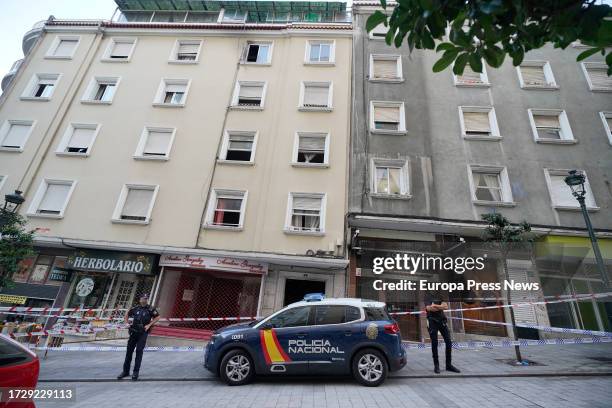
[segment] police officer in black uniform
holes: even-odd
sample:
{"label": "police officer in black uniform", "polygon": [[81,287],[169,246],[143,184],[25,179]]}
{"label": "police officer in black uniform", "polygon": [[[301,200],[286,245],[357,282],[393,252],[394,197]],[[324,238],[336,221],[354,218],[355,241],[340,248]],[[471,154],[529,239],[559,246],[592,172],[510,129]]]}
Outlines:
{"label": "police officer in black uniform", "polygon": [[160,319],[160,315],[155,308],[148,304],[148,295],[145,294],[140,297],[138,305],[130,309],[125,316],[125,323],[127,324],[129,318],[133,318],[131,326],[129,328],[129,336],[124,364],[122,373],[116,378],[120,379],[129,376],[131,362],[134,349],[136,349],[136,354],[132,379],[134,381],[138,380],[139,373],[142,357],[149,331],[154,324]]}
{"label": "police officer in black uniform", "polygon": [[452,345],[446,317],[444,311],[448,309],[448,304],[442,301],[441,296],[435,295],[431,297],[431,304],[426,307],[428,327],[428,331],[431,339],[432,354],[434,363],[434,372],[438,375],[440,372],[438,354],[438,332],[441,333],[445,343],[446,370],[457,373],[461,371],[452,365],[451,360]]}

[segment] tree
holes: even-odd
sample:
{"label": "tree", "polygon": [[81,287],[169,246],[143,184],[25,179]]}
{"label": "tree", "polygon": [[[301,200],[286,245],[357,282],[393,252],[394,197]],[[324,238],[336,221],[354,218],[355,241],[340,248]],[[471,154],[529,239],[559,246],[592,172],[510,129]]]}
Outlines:
{"label": "tree", "polygon": [[33,244],[34,231],[25,231],[26,219],[20,215],[0,209],[0,290],[5,287],[12,285],[12,275],[19,269],[19,265],[22,260],[34,253]]}
{"label": "tree", "polygon": [[[406,41],[411,52],[415,49],[429,49],[444,53],[433,67],[433,72],[440,72],[454,63],[453,72],[460,76],[468,64],[475,72],[482,72],[482,59],[493,68],[500,67],[507,55],[511,57],[514,66],[520,65],[526,52],[540,48],[549,43],[556,48],[564,49],[577,40],[590,47],[579,55],[576,60],[580,61],[599,52],[605,56],[606,48],[612,46],[612,7],[605,4],[596,4],[596,0],[398,0],[390,15],[379,10],[370,16],[365,25],[369,32],[381,23],[389,27],[386,37],[387,44],[399,47]],[[608,51],[605,61],[608,66],[608,75],[612,75],[612,51]],[[383,9],[387,9],[387,0],[379,0]],[[444,38],[449,25],[448,38]]]}
{"label": "tree", "polygon": [[[531,233],[531,226],[525,221],[517,226],[513,226],[508,219],[498,213],[482,214],[482,217],[488,224],[484,232],[484,240],[491,244],[493,248],[499,252],[502,262],[505,280],[510,281],[507,261],[509,252],[513,249],[525,247],[525,244],[533,241],[533,237]],[[513,306],[509,308],[515,342],[518,341],[518,335]],[[515,345],[516,358],[519,363],[522,359],[519,346]],[[511,299],[510,290],[506,290],[506,296],[508,305],[512,304]]]}

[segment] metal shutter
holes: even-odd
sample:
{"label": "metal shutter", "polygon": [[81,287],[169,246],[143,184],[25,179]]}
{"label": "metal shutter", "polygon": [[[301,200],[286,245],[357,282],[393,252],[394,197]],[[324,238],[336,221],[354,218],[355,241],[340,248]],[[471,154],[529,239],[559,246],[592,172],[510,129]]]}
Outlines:
{"label": "metal shutter", "polygon": [[490,132],[489,112],[464,112],[463,114],[465,127],[466,131],[485,132]]}
{"label": "metal shutter", "polygon": [[64,206],[67,197],[70,189],[72,185],[66,184],[48,184],[47,188],[41,201],[38,208],[38,211],[60,212]]}
{"label": "metal shutter", "polygon": [[15,124],[11,124],[8,133],[2,142],[2,147],[21,147],[25,144],[26,138],[31,129],[30,125]]}
{"label": "metal shutter", "polygon": [[146,218],[153,194],[153,190],[130,188],[127,195],[121,215],[123,216],[136,217],[141,217]]}
{"label": "metal shutter", "polygon": [[242,84],[240,85],[239,96],[241,98],[261,98],[263,91],[263,85],[256,85]]}
{"label": "metal shutter", "polygon": [[374,60],[373,74],[374,78],[378,78],[389,79],[398,78],[397,71],[397,60],[393,59],[393,60],[386,60],[379,59],[381,60]]}
{"label": "metal shutter", "polygon": [[523,81],[525,85],[532,85],[539,86],[546,85],[547,83],[545,75],[543,66],[521,66],[520,68]]}
{"label": "metal shutter", "polygon": [[157,131],[149,131],[147,137],[146,144],[143,152],[144,154],[159,155],[163,155],[167,154],[168,147],[170,140],[171,136],[171,132]]}
{"label": "metal shutter", "polygon": [[132,42],[116,42],[111,53],[111,57],[120,57],[127,58],[132,50],[133,44]]}
{"label": "metal shutter", "polygon": [[321,211],[321,198],[303,197],[293,197],[293,210],[304,210]]}
{"label": "metal shutter", "polygon": [[382,107],[374,106],[374,121],[379,122],[390,122],[399,123],[400,115],[399,107]]}
{"label": "metal shutter", "polygon": [[608,77],[607,73],[606,68],[592,67],[587,67],[586,69],[590,79],[593,88],[612,88],[612,77]]}
{"label": "metal shutter", "polygon": [[77,40],[60,40],[60,41],[54,53],[55,56],[71,56],[78,42]]}
{"label": "metal shutter", "polygon": [[317,136],[299,136],[299,151],[325,151],[325,138]]}
{"label": "metal shutter", "polygon": [[72,148],[83,148],[87,149],[90,145],[95,131],[95,129],[87,128],[74,128],[72,135],[67,146],[67,147]]}
{"label": "metal shutter", "polygon": [[[524,306],[519,306],[514,308],[516,322],[524,324],[537,324],[537,320],[534,305],[526,305]],[[508,269],[508,273],[509,279],[514,281],[516,283],[529,283],[530,281],[528,274],[528,270],[509,266]],[[513,304],[521,303],[525,303],[533,301],[533,296],[532,291],[526,290],[511,290],[511,300]]]}
{"label": "metal shutter", "polygon": [[329,85],[306,85],[305,84],[303,106],[322,107],[327,107],[329,98]]}

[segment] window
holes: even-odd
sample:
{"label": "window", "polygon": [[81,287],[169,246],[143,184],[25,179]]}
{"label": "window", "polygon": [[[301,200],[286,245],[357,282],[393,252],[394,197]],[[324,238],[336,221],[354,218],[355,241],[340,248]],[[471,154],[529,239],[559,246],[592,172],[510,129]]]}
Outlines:
{"label": "window", "polygon": [[372,101],[370,104],[370,132],[375,133],[400,134],[406,132],[404,106],[404,102],[382,102]]}
{"label": "window", "polygon": [[470,165],[472,197],[474,204],[489,205],[514,205],[507,171],[505,167],[492,166]]}
{"label": "window", "polygon": [[305,63],[308,64],[333,64],[335,59],[335,41],[307,41]]}
{"label": "window", "polygon": [[309,306],[305,306],[301,307],[297,307],[289,309],[279,313],[271,318],[264,322],[264,325],[274,328],[297,327],[304,326],[308,326],[310,313],[312,308]]}
{"label": "window", "polygon": [[332,82],[302,82],[301,87],[299,110],[307,110],[328,111],[332,109]]}
{"label": "window", "polygon": [[221,151],[222,151],[220,160],[226,161],[248,163],[254,163],[256,132],[231,131],[227,131],[225,135]]}
{"label": "window", "polygon": [[53,42],[45,58],[58,59],[71,59],[75,52],[79,42],[79,37],[65,36],[58,36]]}
{"label": "window", "polygon": [[379,24],[378,26],[374,27],[374,29],[368,33],[370,39],[383,40],[384,40],[386,36],[388,31],[388,27],[383,24]]}
{"label": "window", "polygon": [[119,62],[127,62],[130,60],[137,41],[135,38],[111,38],[109,45],[104,55],[103,59],[104,61]]}
{"label": "window", "polygon": [[286,232],[317,233],[324,233],[324,222],[325,194],[320,194],[289,193],[289,205],[288,218],[286,222]]}
{"label": "window", "polygon": [[212,194],[207,214],[206,223],[206,227],[216,227],[232,229],[240,229],[243,227],[246,204],[247,192],[243,191],[229,190],[221,190],[215,189]]}
{"label": "window", "polygon": [[118,203],[115,209],[112,220],[113,222],[120,223],[148,224],[151,219],[151,214],[159,187],[152,185],[124,185],[121,192]]}
{"label": "window", "polygon": [[243,59],[243,63],[254,64],[267,65],[271,63],[272,51],[272,42],[247,42]]}
{"label": "window", "polygon": [[339,324],[354,321],[360,319],[361,315],[359,308],[351,306],[335,305],[327,305],[323,306],[315,306],[315,311],[314,324],[318,325]]}
{"label": "window", "polygon": [[366,320],[371,321],[387,321],[391,320],[387,312],[384,308],[380,308],[368,307],[369,308],[364,308],[364,309],[366,316]]}
{"label": "window", "polygon": [[199,59],[199,56],[202,43],[200,40],[178,40],[175,44],[170,58],[170,62],[175,63],[197,63]]}
{"label": "window", "polygon": [[328,165],[329,145],[329,141],[328,134],[323,133],[297,132],[296,137],[293,159],[293,164],[297,166],[314,167],[322,167]]}
{"label": "window", "polygon": [[559,110],[539,110],[529,109],[528,111],[534,139],[538,143],[575,143],[575,141],[565,111]]}
{"label": "window", "polygon": [[463,137],[467,139],[482,140],[498,140],[501,138],[498,127],[494,109],[491,107],[459,107],[461,129]]}
{"label": "window", "polygon": [[[565,179],[568,175],[569,170],[561,169],[544,169],[551,199],[552,206],[557,209],[578,210],[580,209],[579,204],[575,197],[572,194],[571,188],[565,183]],[[585,203],[588,209],[596,210],[597,206],[586,173],[582,172],[585,176]]]}
{"label": "window", "polygon": [[559,89],[555,81],[551,67],[549,62],[545,61],[523,61],[519,67],[517,67],[517,71],[521,88],[526,89]]}
{"label": "window", "polygon": [[35,195],[28,212],[28,216],[37,216],[55,218],[62,218],[71,195],[76,185],[76,181],[44,179],[41,183]]}
{"label": "window", "polygon": [[401,198],[405,198],[409,197],[409,189],[408,162],[404,160],[384,159],[372,159],[372,186],[371,190],[374,195]]}
{"label": "window", "polygon": [[370,66],[369,79],[372,81],[387,81],[391,82],[403,80],[401,57],[398,55],[370,55]]}
{"label": "window", "polygon": [[241,23],[246,21],[247,16],[247,12],[245,11],[240,10],[236,9],[224,9],[223,12],[222,22],[227,23]]}
{"label": "window", "polygon": [[486,73],[485,64],[483,63],[482,73],[478,73],[472,70],[470,66],[466,65],[463,74],[459,76],[453,74],[454,82],[456,86],[468,86],[476,87],[489,86],[488,78]]}
{"label": "window", "polygon": [[232,106],[241,108],[252,109],[259,109],[263,108],[266,88],[265,82],[239,81],[236,86]]}
{"label": "window", "polygon": [[71,123],[67,128],[63,137],[56,151],[57,154],[62,155],[89,156],[92,146],[99,131],[99,125],[95,124]]}
{"label": "window", "polygon": [[119,78],[111,77],[97,77],[92,79],[84,96],[83,97],[82,102],[89,103],[108,104],[112,103],[117,88],[119,83]]}
{"label": "window", "polygon": [[612,76],[607,76],[607,65],[603,63],[587,62],[582,62],[582,66],[590,91],[612,91]]}
{"label": "window", "polygon": [[21,152],[22,151],[33,129],[34,121],[16,120],[7,120],[0,131],[0,150]]}
{"label": "window", "polygon": [[600,116],[602,120],[604,129],[607,137],[608,137],[610,143],[612,146],[612,112],[599,112]]}
{"label": "window", "polygon": [[29,85],[22,96],[22,99],[31,100],[38,100],[47,101],[51,98],[59,80],[60,76],[59,74],[35,74],[31,80]]}
{"label": "window", "polygon": [[184,107],[190,83],[190,80],[184,79],[162,79],[154,104],[154,106],[167,107]]}
{"label": "window", "polygon": [[176,130],[173,128],[145,127],[142,134],[136,151],[134,157],[138,159],[161,160],[168,160],[172,144],[174,140]]}

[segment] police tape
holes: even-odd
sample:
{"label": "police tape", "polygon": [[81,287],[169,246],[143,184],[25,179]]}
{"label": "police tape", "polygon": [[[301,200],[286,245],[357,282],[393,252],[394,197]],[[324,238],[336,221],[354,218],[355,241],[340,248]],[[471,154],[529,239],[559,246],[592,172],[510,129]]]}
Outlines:
{"label": "police tape", "polygon": [[[581,338],[570,338],[566,339],[560,338],[551,339],[531,340],[524,339],[516,341],[512,340],[490,341],[478,341],[452,342],[452,347],[456,349],[504,348],[513,347],[517,345],[522,346],[566,345],[583,344],[591,344],[612,343],[612,337],[583,337]],[[125,346],[63,346],[59,347],[30,347],[30,349],[38,351],[61,351],[59,352],[74,351],[123,352],[127,351]],[[144,348],[143,352],[203,352],[205,348],[193,346],[154,346]],[[402,347],[407,350],[416,350],[431,349],[431,343],[411,343],[403,342]],[[443,347],[442,341],[438,347]]]}
{"label": "police tape", "polygon": [[57,307],[59,308],[47,307],[38,307],[16,306],[0,306],[0,312],[44,312],[42,313],[52,312],[56,311],[61,313],[66,312],[80,312],[87,313],[99,311],[124,311],[129,310],[124,308],[82,308],[78,307],[74,308],[65,308]]}
{"label": "police tape", "polygon": [[127,325],[108,325],[110,326],[98,327],[86,327],[63,329],[39,330],[31,332],[25,333],[11,333],[7,334],[12,338],[29,337],[37,336],[70,335],[88,335],[106,331],[121,329],[127,330],[129,326]]}
{"label": "police tape", "polygon": [[[544,332],[555,333],[578,334],[590,336],[612,336],[612,332],[577,329],[543,326],[533,324],[523,323],[516,323],[515,326],[523,328],[527,328],[536,329]],[[495,325],[509,326],[513,326],[512,323],[493,321],[482,320],[462,317],[449,317],[450,319],[474,322],[479,323]]]}

